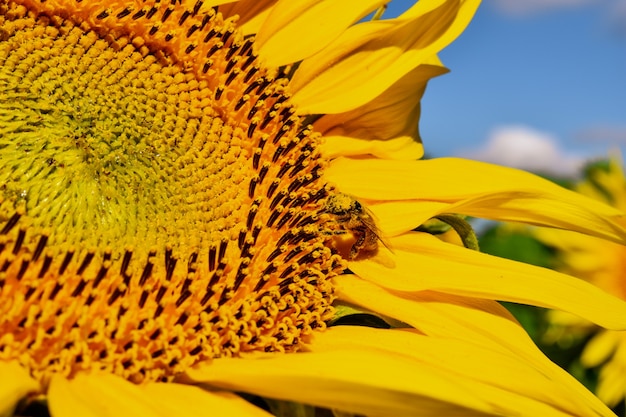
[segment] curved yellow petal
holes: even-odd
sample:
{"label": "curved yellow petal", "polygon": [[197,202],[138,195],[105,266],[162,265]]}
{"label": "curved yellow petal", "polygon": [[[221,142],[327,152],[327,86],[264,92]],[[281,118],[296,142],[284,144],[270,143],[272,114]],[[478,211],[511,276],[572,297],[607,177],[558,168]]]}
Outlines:
{"label": "curved yellow petal", "polygon": [[510,221],[557,228],[575,231],[598,237],[622,244],[626,243],[626,214],[609,206],[567,190],[556,188],[548,191],[547,186],[543,193],[541,189],[516,191],[512,190],[503,192],[496,195],[486,195],[464,201],[452,206],[450,211],[477,217],[503,221]]}
{"label": "curved yellow petal", "polygon": [[410,293],[386,290],[372,283],[367,282],[354,275],[343,275],[334,279],[339,299],[406,323],[428,336],[450,340],[461,344],[469,342],[496,351],[501,351],[509,355],[513,355],[536,369],[540,369],[556,381],[570,386],[579,392],[580,396],[588,406],[594,409],[603,410],[600,414],[606,415],[606,409],[595,397],[575,383],[569,374],[548,360],[532,341],[524,330],[504,307],[492,300],[484,300],[439,293],[431,291],[423,291]]}
{"label": "curved yellow petal", "polygon": [[[428,65],[421,65],[406,75],[374,100],[358,108],[345,113],[325,115],[314,123],[315,130],[323,134],[325,141],[323,150],[329,157],[362,155],[371,154],[384,159],[416,160],[424,156],[418,131],[418,124],[420,113],[420,102],[428,80],[448,71],[441,64],[435,55]],[[399,142],[404,146],[395,145],[389,153],[390,146],[383,141],[388,140]],[[358,149],[358,143],[362,143],[362,149]],[[379,152],[377,148],[382,148]]]}
{"label": "curved yellow petal", "polygon": [[620,338],[624,337],[612,331],[600,330],[597,334],[592,337],[585,347],[580,357],[581,362],[586,368],[598,366],[605,362],[615,351],[618,347],[620,343]]}
{"label": "curved yellow petal", "polygon": [[179,417],[200,416],[265,417],[273,417],[271,414],[255,406],[233,393],[221,391],[207,391],[195,386],[173,383],[153,383],[139,386],[149,400],[155,403],[161,411],[163,416]]}
{"label": "curved yellow petal", "polygon": [[479,4],[478,0],[432,0],[418,2],[408,12],[395,19],[366,22],[354,26],[345,31],[341,36],[321,52],[304,60],[295,75],[290,86],[294,92],[293,99],[302,114],[323,114],[340,113],[352,110],[371,101],[405,75],[435,55],[457,37],[468,24]]}
{"label": "curved yellow petal", "polygon": [[94,374],[80,374],[70,381],[58,375],[53,377],[48,393],[50,412],[55,417],[71,417],[75,416],[88,417],[136,416],[149,417],[175,417],[202,416],[211,417],[216,415],[237,417],[241,416],[262,417],[271,417],[269,414],[231,393],[207,391],[197,387],[171,383],[149,383],[142,385],[136,385],[111,374],[98,373]]}
{"label": "curved yellow petal", "polygon": [[444,202],[413,200],[402,200],[388,202],[378,203],[374,201],[367,205],[368,209],[373,213],[377,226],[385,236],[395,236],[412,230],[434,216],[442,213],[451,212],[452,204]]}
{"label": "curved yellow petal", "polygon": [[[408,324],[428,336],[475,344],[517,356],[518,360],[527,362],[530,366],[550,372],[554,381],[563,380],[563,384],[573,384],[572,378],[557,366],[550,362],[534,344],[527,334],[506,309],[495,301],[476,299],[428,291],[422,291],[409,293],[384,289],[377,285],[363,280],[357,276],[351,274],[337,277],[334,281],[339,299],[367,310],[371,310]],[[594,407],[604,407],[597,404],[597,400],[586,391],[581,391],[581,396],[586,396],[585,402]]]}
{"label": "curved yellow petal", "polygon": [[626,383],[624,379],[624,375],[626,371],[625,361],[626,350],[622,344],[611,359],[603,365],[600,371],[598,385],[596,391],[597,396],[608,405],[614,407],[624,400],[626,393]]}
{"label": "curved yellow petal", "polygon": [[27,394],[36,392],[40,390],[39,384],[32,378],[31,378],[26,370],[16,362],[2,362],[0,364],[0,417],[8,417],[12,416],[16,406],[19,401],[24,398]]}
{"label": "curved yellow petal", "polygon": [[224,389],[247,392],[270,398],[289,400],[371,416],[415,416],[418,411],[420,416],[440,416],[447,415],[481,416],[486,414],[472,410],[486,410],[490,408],[487,403],[476,398],[467,387],[445,372],[440,372],[401,355],[387,354],[365,349],[350,349],[315,353],[277,354],[263,359],[219,358],[210,364],[188,371],[187,375],[193,381]]}
{"label": "curved yellow petal", "polygon": [[497,349],[475,344],[470,340],[456,340],[424,336],[407,329],[402,330],[376,329],[352,326],[337,326],[317,335],[308,348],[314,352],[331,352],[339,350],[372,350],[409,358],[421,364],[456,376],[455,380],[467,384],[467,388],[473,391],[475,396],[490,404],[494,414],[501,415],[538,416],[584,416],[611,415],[610,410],[595,398],[578,382],[561,370],[555,372],[555,367],[546,359],[543,366],[521,360],[519,356]]}
{"label": "curved yellow petal", "polygon": [[375,284],[364,280],[355,275],[348,274],[337,277],[335,281],[339,299],[406,323],[427,335],[452,339],[471,340],[475,343],[490,346],[497,346],[502,349],[516,352],[521,351],[538,351],[529,337],[515,319],[503,306],[492,300],[477,299],[427,291],[408,293],[386,290]]}
{"label": "curved yellow petal", "polygon": [[363,139],[344,136],[339,136],[334,135],[327,137],[323,137],[323,142],[319,149],[327,158],[334,158],[340,156],[357,156],[372,155],[379,158],[388,159],[413,160],[421,158],[424,153],[422,144],[414,138],[409,136],[404,136],[387,140]]}
{"label": "curved yellow petal", "polygon": [[259,53],[269,67],[276,67],[297,62],[318,52],[335,39],[351,25],[389,0],[281,0],[276,4],[260,29],[256,37],[256,43],[259,47]]}
{"label": "curved yellow petal", "polygon": [[422,201],[452,203],[448,208],[442,207],[440,212],[459,213],[497,220],[514,221],[578,231],[622,243],[626,241],[626,214],[614,208],[558,186],[535,175],[523,171],[491,164],[454,158],[445,158],[417,161],[361,160],[346,158],[338,158],[332,161],[324,173],[326,180],[335,185],[343,192],[367,200],[413,200],[417,205]]}
{"label": "curved yellow petal", "polygon": [[597,392],[598,397],[602,399],[607,404],[614,406],[618,405],[626,395],[626,390],[623,384],[624,373],[617,368],[605,367],[601,368],[600,375],[601,381],[598,383]]}
{"label": "curved yellow petal", "polygon": [[140,415],[147,417],[163,417],[157,408],[153,406],[142,392],[139,387],[117,376],[104,374],[79,374],[71,381],[60,375],[53,376],[48,390],[48,401],[51,415],[57,417],[69,417],[73,416],[90,417],[103,417]]}
{"label": "curved yellow petal", "polygon": [[465,296],[515,302],[567,311],[610,329],[626,330],[626,302],[615,297],[584,281],[547,269],[485,254],[442,242],[437,238],[425,233],[410,233],[388,240],[393,250],[395,265],[392,269],[371,260],[350,263],[350,268],[354,273],[383,287],[403,291],[415,291],[430,290]]}
{"label": "curved yellow petal", "polygon": [[[536,348],[526,333],[503,307],[494,301],[475,299],[427,291],[412,293],[401,293],[384,290],[353,275],[346,275],[335,278],[339,298],[363,307],[408,323],[428,335],[449,340],[452,346],[457,346],[457,352],[464,352],[463,343],[469,343],[496,351],[501,351],[527,363],[530,368],[539,369],[551,378],[556,386],[568,386],[572,393],[562,398],[566,401],[572,402],[571,408],[583,415],[596,415],[585,411],[589,409],[599,410],[599,415],[608,415],[606,408],[561,369],[547,360],[543,354]],[[382,344],[383,338],[372,339],[373,344]],[[586,404],[580,408],[575,404],[580,399]],[[355,339],[365,345],[371,339]],[[407,349],[419,356],[421,350]],[[491,367],[488,357],[484,362],[485,367]],[[465,359],[471,360],[475,357],[468,354]],[[406,347],[394,342],[393,345]],[[534,415],[545,415],[541,413]]]}

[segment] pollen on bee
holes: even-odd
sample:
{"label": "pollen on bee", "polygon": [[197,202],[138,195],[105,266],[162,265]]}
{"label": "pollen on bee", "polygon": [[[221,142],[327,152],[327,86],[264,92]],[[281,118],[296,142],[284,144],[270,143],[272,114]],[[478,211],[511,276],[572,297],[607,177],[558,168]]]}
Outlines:
{"label": "pollen on bee", "polygon": [[325,211],[331,218],[328,234],[332,236],[331,240],[331,244],[336,251],[345,259],[353,260],[375,254],[378,250],[380,241],[380,233],[372,215],[359,201],[348,195],[341,193],[336,193],[330,195],[326,200],[325,207]]}

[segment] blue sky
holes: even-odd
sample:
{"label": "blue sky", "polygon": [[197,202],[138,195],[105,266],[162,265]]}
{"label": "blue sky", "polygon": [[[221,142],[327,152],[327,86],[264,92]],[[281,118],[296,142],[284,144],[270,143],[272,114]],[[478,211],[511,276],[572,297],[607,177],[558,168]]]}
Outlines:
{"label": "blue sky", "polygon": [[[626,147],[626,0],[484,0],[474,19],[463,34],[439,55],[451,72],[431,81],[424,98],[420,128],[427,152],[431,156],[462,156],[563,175],[568,175],[586,159],[604,156],[611,150]],[[388,11],[391,16],[413,3],[407,0],[395,0]]]}

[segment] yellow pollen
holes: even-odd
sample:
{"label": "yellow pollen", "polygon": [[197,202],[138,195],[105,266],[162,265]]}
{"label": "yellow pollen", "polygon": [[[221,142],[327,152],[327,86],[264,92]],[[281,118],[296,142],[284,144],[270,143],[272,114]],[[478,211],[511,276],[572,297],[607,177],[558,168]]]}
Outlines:
{"label": "yellow pollen", "polygon": [[329,280],[345,267],[342,259],[328,247],[329,223],[323,207],[329,192],[319,178],[324,165],[317,148],[318,138],[293,112],[286,89],[287,80],[262,68],[254,51],[254,38],[242,38],[233,23],[200,2],[144,2],[139,6],[120,1],[21,0],[16,2],[0,2],[0,360],[17,360],[45,385],[55,372],[70,377],[83,370],[102,369],[136,382],[170,379],[197,362],[254,351],[293,351],[332,316],[333,289]]}

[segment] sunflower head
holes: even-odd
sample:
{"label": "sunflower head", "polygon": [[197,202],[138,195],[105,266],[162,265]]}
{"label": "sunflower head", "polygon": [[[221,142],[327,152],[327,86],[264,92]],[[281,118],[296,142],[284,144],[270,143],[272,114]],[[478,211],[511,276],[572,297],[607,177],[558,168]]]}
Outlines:
{"label": "sunflower head", "polygon": [[[0,3],[0,298],[0,360],[17,360],[44,384],[55,372],[70,377],[83,370],[102,369],[136,382],[169,379],[197,362],[249,352],[294,351],[332,316],[333,288],[329,280],[346,266],[331,244],[338,230],[347,230],[341,217],[328,212],[328,201],[335,193],[319,179],[325,163],[318,149],[319,137],[291,105],[284,69],[268,70],[260,65],[252,37],[243,38],[231,20],[199,2],[194,5],[162,2],[138,5],[121,2],[26,1]],[[358,245],[371,248],[373,244],[367,236]]]}

